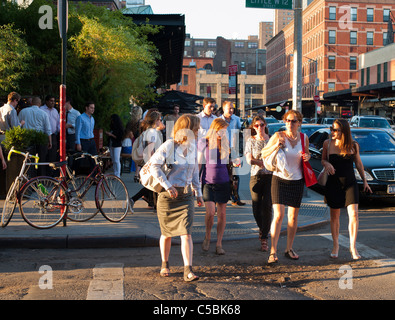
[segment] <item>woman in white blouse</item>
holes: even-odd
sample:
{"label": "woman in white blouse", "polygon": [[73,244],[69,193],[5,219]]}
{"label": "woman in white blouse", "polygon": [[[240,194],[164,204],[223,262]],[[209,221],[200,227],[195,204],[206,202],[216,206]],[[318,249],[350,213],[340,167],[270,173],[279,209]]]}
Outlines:
{"label": "woman in white blouse", "polygon": [[[184,281],[193,281],[200,278],[192,272],[192,267],[193,245],[191,233],[194,214],[194,192],[197,196],[197,204],[202,207],[203,203],[201,185],[199,179],[199,172],[197,160],[196,143],[200,120],[197,116],[186,114],[180,117],[175,123],[172,138],[163,143],[150,160],[152,164],[152,174],[160,183],[164,190],[158,194],[157,213],[161,231],[160,246],[162,264],[160,275],[166,277],[170,272],[168,260],[171,246],[171,238],[175,236],[181,236],[181,248],[184,264]],[[162,168],[166,164],[171,168],[170,173],[166,176]]]}
{"label": "woman in white blouse", "polygon": [[[303,195],[304,183],[302,161],[308,161],[310,157],[307,137],[303,142],[299,130],[302,120],[302,114],[298,111],[294,110],[290,110],[284,114],[283,119],[286,125],[286,130],[282,132],[277,132],[272,136],[267,145],[262,151],[262,158],[266,158],[281,147],[285,155],[284,170],[276,171],[273,172],[271,192],[273,207],[273,219],[271,227],[271,250],[267,264],[278,263],[277,250],[277,245],[281,229],[282,222],[285,212],[285,206],[288,206],[287,244],[286,245],[285,256],[290,259],[295,260],[299,258],[298,254],[293,250],[293,244],[297,229],[297,218]],[[305,154],[302,153],[302,143],[305,143]]]}

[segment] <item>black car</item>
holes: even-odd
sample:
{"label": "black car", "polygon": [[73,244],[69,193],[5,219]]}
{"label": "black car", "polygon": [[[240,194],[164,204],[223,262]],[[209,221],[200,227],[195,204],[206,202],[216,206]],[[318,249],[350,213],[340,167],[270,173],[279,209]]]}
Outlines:
{"label": "black car", "polygon": [[[360,154],[362,162],[364,166],[365,174],[367,181],[373,192],[372,194],[363,192],[363,196],[381,198],[395,198],[395,141],[394,137],[383,130],[370,128],[351,128],[352,137],[360,146]],[[330,136],[330,131],[328,127],[327,129],[321,129],[312,134],[309,139],[309,148],[311,155],[310,162],[317,176],[322,169],[321,159],[321,155],[324,141]],[[354,168],[355,175],[361,192],[363,185],[362,181],[356,168]]]}

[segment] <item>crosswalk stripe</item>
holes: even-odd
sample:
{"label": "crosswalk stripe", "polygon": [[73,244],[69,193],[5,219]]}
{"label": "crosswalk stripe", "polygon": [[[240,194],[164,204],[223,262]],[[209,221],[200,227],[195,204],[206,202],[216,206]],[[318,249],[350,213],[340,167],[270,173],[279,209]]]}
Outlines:
{"label": "crosswalk stripe", "polygon": [[123,284],[124,278],[124,274],[123,270],[124,264],[120,263],[105,263],[96,265],[93,271],[93,279],[90,283],[88,290],[87,296],[87,300],[124,300],[124,289]]}

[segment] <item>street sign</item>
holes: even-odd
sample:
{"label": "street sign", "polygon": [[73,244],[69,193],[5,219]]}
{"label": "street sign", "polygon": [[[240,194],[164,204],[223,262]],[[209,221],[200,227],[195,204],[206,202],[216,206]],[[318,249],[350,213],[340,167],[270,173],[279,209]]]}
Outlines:
{"label": "street sign", "polygon": [[313,100],[314,98],[314,102],[318,103],[320,100],[320,96],[318,95],[314,95]]}
{"label": "street sign", "polygon": [[251,8],[259,8],[274,9],[278,9],[293,10],[293,5],[292,0],[246,0],[246,7]]}

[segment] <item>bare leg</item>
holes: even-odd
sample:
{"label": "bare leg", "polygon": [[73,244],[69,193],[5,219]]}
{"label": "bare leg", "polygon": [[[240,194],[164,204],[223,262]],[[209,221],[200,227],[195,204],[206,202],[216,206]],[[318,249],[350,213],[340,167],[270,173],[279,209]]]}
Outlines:
{"label": "bare leg", "polygon": [[338,256],[339,246],[339,239],[338,241],[339,235],[340,223],[339,219],[340,215],[340,209],[332,209],[331,207],[330,212],[330,223],[331,231],[333,242],[333,248],[331,256],[335,258]]}

